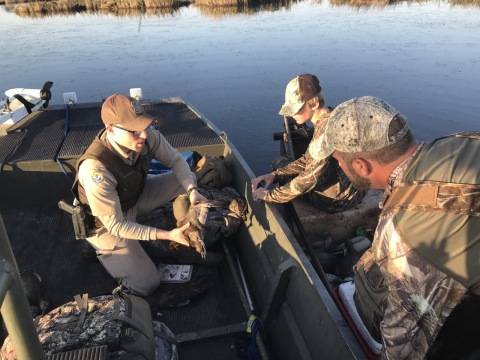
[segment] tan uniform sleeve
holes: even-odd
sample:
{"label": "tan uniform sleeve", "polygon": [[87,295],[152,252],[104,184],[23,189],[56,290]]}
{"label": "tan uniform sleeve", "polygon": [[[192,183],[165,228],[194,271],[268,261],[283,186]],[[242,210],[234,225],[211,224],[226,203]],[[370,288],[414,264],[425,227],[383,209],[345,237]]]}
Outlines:
{"label": "tan uniform sleeve", "polygon": [[127,239],[138,240],[156,240],[156,228],[142,225],[135,222],[126,220],[121,209],[120,201],[116,190],[117,182],[113,175],[110,173],[100,161],[91,159],[84,160],[79,169],[79,182],[84,187],[89,204],[93,214],[98,217],[108,231],[113,235]]}
{"label": "tan uniform sleeve", "polygon": [[181,183],[186,179],[191,179],[196,181],[195,175],[191,171],[187,163],[181,154],[174,148],[173,148],[159,131],[149,129],[147,133],[150,149],[153,153],[153,158],[171,168],[176,179]]}

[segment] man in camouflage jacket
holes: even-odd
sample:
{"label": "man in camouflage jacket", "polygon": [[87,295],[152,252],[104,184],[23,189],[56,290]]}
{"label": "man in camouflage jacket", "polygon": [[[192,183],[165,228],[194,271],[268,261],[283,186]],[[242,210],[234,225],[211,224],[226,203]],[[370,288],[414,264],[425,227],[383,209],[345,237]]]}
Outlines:
{"label": "man in camouflage jacket", "polygon": [[[404,116],[382,100],[372,97],[364,97],[348,101],[338,106],[332,113],[325,128],[320,155],[324,157],[331,155],[337,160],[356,188],[363,189],[386,189],[380,207],[386,205],[380,217],[371,250],[361,258],[357,267],[373,252],[373,261],[382,273],[388,290],[386,301],[382,302],[383,319],[380,326],[383,347],[381,359],[424,359],[452,311],[460,304],[470,287],[452,271],[445,270],[448,260],[443,265],[428,260],[424,255],[430,252],[439,251],[444,243],[469,243],[462,251],[468,253],[468,247],[477,246],[480,235],[470,226],[479,227],[478,216],[466,216],[459,218],[449,214],[428,212],[427,208],[409,213],[410,221],[405,223],[406,215],[388,206],[388,199],[399,184],[410,180],[413,172],[417,174],[415,181],[431,180],[435,170],[443,178],[438,181],[449,182],[461,175],[462,180],[469,176],[474,184],[480,184],[480,176],[476,170],[474,156],[465,156],[467,151],[461,152],[460,148],[471,149],[472,144],[465,139],[456,140],[455,147],[440,139],[425,144],[417,142],[409,129]],[[446,226],[443,221],[435,222],[424,231],[416,231],[416,237],[411,236],[413,230],[422,227],[423,220],[433,216],[439,216],[454,224],[460,220],[460,225]],[[444,253],[444,259],[452,259],[456,256],[454,252]],[[437,204],[442,203],[440,191],[437,198]],[[433,162],[435,157],[443,160]],[[368,269],[373,264],[364,264]],[[416,171],[423,165],[422,172]],[[465,228],[471,231],[462,233]],[[415,201],[413,195],[409,201]]]}
{"label": "man in camouflage jacket", "polygon": [[[286,203],[303,194],[312,194],[309,198],[317,208],[332,213],[341,211],[358,204],[365,195],[365,191],[360,191],[352,187],[350,181],[338,165],[337,161],[331,157],[321,158],[316,156],[327,119],[330,114],[330,110],[326,108],[323,94],[317,77],[309,74],[303,74],[291,80],[287,86],[285,96],[286,101],[280,111],[280,115],[293,117],[298,124],[303,124],[309,120],[314,124],[314,134],[307,151],[303,156],[287,165],[276,170],[272,173],[260,176],[252,180],[252,186],[254,190],[253,200],[280,203]],[[278,182],[283,185],[268,192],[267,189],[273,182]],[[266,181],[264,187],[258,187],[262,181]]]}

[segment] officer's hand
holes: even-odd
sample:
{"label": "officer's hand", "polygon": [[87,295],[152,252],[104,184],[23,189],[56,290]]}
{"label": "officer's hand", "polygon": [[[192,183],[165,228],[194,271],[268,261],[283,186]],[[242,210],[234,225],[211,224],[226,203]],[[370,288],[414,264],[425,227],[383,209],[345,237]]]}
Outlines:
{"label": "officer's hand", "polygon": [[207,200],[204,196],[200,194],[198,190],[193,190],[190,194],[189,200],[192,205],[196,204],[200,201],[205,200]]}
{"label": "officer's hand", "polygon": [[253,192],[253,197],[254,201],[259,202],[265,199],[266,195],[268,194],[268,190],[262,187],[261,187],[257,189]]}
{"label": "officer's hand", "polygon": [[266,174],[253,179],[251,181],[252,186],[253,190],[256,190],[261,182],[264,181],[265,181],[265,186],[263,187],[267,188],[272,184],[275,178],[275,175],[273,174]]}
{"label": "officer's hand", "polygon": [[182,245],[190,246],[188,241],[184,234],[184,232],[190,225],[190,223],[188,223],[179,228],[174,229],[169,232],[169,240],[176,242]]}

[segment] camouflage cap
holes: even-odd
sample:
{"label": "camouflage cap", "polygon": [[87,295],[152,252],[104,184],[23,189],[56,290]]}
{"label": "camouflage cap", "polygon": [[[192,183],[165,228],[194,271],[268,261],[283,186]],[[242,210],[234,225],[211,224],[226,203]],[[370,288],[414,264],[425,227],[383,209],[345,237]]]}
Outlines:
{"label": "camouflage cap", "polygon": [[307,74],[303,74],[298,76],[289,82],[286,88],[285,97],[285,102],[280,111],[279,114],[285,116],[293,116],[302,108],[305,102],[317,96],[321,91],[320,83],[318,79],[315,75]]}
{"label": "camouflage cap", "polygon": [[115,124],[119,124],[130,130],[139,131],[145,130],[155,119],[155,118],[145,113],[139,101],[134,98],[120,94],[114,94],[106,99],[101,108],[101,118],[105,125]]}
{"label": "camouflage cap", "polygon": [[371,151],[384,148],[397,142],[404,138],[409,129],[407,124],[395,134],[392,136],[388,136],[390,123],[399,112],[390,105],[376,97],[366,96],[358,99],[352,99],[341,104],[332,111],[327,122],[321,145],[314,157],[324,159],[336,151],[351,153]]}

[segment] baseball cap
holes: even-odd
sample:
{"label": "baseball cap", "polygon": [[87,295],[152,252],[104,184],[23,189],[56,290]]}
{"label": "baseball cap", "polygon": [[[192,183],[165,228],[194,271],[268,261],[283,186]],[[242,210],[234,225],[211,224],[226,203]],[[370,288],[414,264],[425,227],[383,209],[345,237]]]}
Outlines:
{"label": "baseball cap", "polygon": [[101,118],[105,125],[115,124],[119,124],[130,130],[141,131],[147,128],[155,119],[155,118],[145,113],[139,101],[134,98],[120,94],[114,94],[106,99],[101,108]]}
{"label": "baseball cap", "polygon": [[335,151],[339,151],[347,153],[353,153],[371,151],[383,148],[403,140],[409,129],[407,122],[394,136],[389,136],[389,130],[390,124],[396,115],[400,114],[397,110],[387,103],[375,97],[366,96],[356,99],[352,99],[341,104],[333,110],[326,124],[325,130],[320,141],[320,145],[313,157],[320,159],[324,159],[330,155]]}
{"label": "baseball cap", "polygon": [[279,114],[285,116],[292,116],[298,112],[307,101],[318,95],[321,91],[320,83],[318,79],[315,75],[307,74],[303,74],[298,76],[289,82],[286,88],[285,97],[285,102],[280,111]]}

